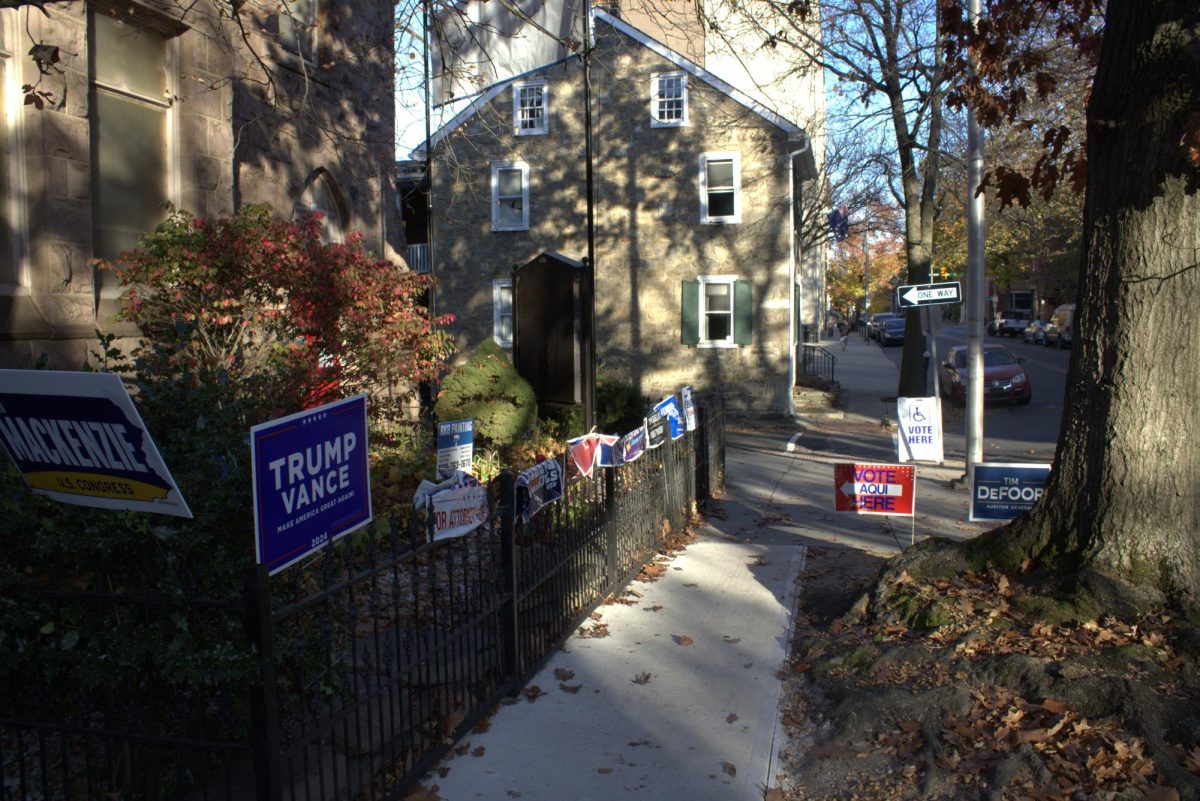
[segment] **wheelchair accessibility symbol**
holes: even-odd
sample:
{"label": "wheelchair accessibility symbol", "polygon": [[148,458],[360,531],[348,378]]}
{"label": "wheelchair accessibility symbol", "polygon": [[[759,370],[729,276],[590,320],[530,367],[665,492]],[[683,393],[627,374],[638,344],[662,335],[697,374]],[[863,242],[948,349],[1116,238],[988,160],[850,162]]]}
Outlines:
{"label": "wheelchair accessibility symbol", "polygon": [[927,418],[920,407],[915,407],[911,414],[911,419],[915,422],[919,423],[926,422]]}

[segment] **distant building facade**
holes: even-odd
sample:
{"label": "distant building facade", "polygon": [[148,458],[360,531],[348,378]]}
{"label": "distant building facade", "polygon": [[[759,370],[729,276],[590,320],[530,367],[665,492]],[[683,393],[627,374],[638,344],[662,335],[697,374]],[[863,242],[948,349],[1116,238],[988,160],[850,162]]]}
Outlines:
{"label": "distant building facade", "polygon": [[[0,367],[26,367],[45,357],[50,367],[79,369],[95,348],[95,329],[133,336],[132,326],[111,323],[120,301],[113,277],[92,267],[93,258],[114,258],[164,218],[167,204],[203,217],[227,215],[248,203],[269,203],[285,219],[309,209],[322,211],[331,240],[361,230],[367,249],[392,258],[402,237],[390,173],[395,125],[392,95],[392,5],[382,0],[243,4],[240,11],[248,40],[210,0],[192,4],[141,2],[48,3],[49,17],[33,7],[0,10],[0,101],[3,110],[0,192],[4,221],[0,242]],[[26,54],[35,41],[57,48],[57,61],[43,73]],[[25,104],[24,84],[46,92],[40,107]]]}
{"label": "distant building facade", "polygon": [[[796,214],[807,186],[816,175],[812,138],[799,126],[614,14],[596,10],[592,74],[596,244],[596,349],[601,372],[628,380],[652,397],[688,383],[721,389],[734,407],[749,411],[789,412],[806,256],[796,239]],[[452,329],[463,353],[489,336],[512,347],[513,269],[549,251],[577,261],[587,254],[584,137],[583,73],[578,57],[569,57],[493,85],[434,136],[432,271],[438,279],[436,306],[458,317]]]}

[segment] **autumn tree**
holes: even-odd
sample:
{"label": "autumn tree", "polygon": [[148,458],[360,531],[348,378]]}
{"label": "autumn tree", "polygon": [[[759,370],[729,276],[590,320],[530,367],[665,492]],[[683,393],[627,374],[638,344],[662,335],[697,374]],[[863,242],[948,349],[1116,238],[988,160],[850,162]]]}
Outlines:
{"label": "autumn tree", "polygon": [[1191,0],[1110,0],[1105,7],[1090,0],[990,3],[989,20],[975,35],[964,25],[957,30],[951,55],[980,54],[979,79],[963,95],[994,122],[1019,119],[1031,85],[1049,94],[1056,78],[1045,70],[1037,33],[1047,31],[1097,58],[1084,131],[1047,128],[1042,135],[1043,153],[1032,171],[996,168],[992,173],[1003,197],[1025,203],[1036,191],[1046,195],[1072,181],[1085,186],[1078,308],[1057,457],[1041,502],[1032,512],[981,538],[975,548],[1006,568],[1040,566],[1060,575],[1081,575],[1090,586],[1113,583],[1161,593],[1192,608],[1200,598],[1200,499],[1200,440],[1196,433],[1200,368],[1187,317],[1200,288],[1200,43],[1200,5]]}

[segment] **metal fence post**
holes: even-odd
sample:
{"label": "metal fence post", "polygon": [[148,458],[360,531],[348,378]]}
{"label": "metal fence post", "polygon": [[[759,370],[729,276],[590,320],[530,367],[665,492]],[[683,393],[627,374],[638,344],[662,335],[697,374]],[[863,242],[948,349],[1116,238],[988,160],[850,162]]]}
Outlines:
{"label": "metal fence post", "polygon": [[618,536],[618,522],[616,518],[615,489],[615,469],[603,470],[605,499],[604,503],[603,522],[605,532],[606,580],[607,585],[614,591],[619,577]]}
{"label": "metal fence post", "polygon": [[503,602],[500,615],[503,650],[503,671],[506,680],[512,684],[515,691],[520,671],[517,559],[515,541],[515,479],[512,472],[505,470],[500,473],[499,480],[501,555]]}
{"label": "metal fence post", "polygon": [[709,457],[709,438],[707,429],[708,417],[706,406],[698,403],[696,408],[697,422],[696,432],[697,436],[695,457],[696,477],[696,503],[703,505],[709,498],[709,479],[708,475]]}
{"label": "metal fence post", "polygon": [[274,646],[268,570],[265,565],[257,565],[246,570],[244,586],[244,615],[247,634],[258,656],[259,680],[250,691],[251,731],[251,745],[257,797],[266,801],[282,801],[282,780],[280,762],[281,739],[276,680]]}

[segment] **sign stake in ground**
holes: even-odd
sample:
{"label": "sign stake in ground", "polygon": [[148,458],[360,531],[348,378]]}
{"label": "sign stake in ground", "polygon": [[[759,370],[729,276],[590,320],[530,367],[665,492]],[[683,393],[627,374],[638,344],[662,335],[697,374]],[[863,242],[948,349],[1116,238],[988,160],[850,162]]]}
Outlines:
{"label": "sign stake in ground", "polygon": [[897,287],[896,292],[900,308],[957,303],[962,303],[961,284],[956,282],[945,282],[922,285],[909,285]]}

